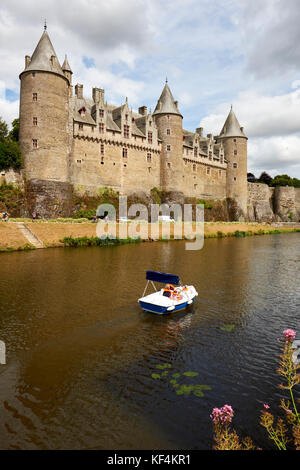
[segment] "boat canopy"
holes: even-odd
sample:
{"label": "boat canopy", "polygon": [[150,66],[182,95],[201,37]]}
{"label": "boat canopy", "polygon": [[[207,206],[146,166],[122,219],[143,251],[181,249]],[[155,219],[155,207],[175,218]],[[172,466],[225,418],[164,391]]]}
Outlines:
{"label": "boat canopy", "polygon": [[155,282],[164,283],[169,283],[174,285],[178,285],[180,283],[180,279],[179,276],[171,274],[158,272],[154,271],[148,271],[150,270],[146,271],[146,280],[155,281]]}

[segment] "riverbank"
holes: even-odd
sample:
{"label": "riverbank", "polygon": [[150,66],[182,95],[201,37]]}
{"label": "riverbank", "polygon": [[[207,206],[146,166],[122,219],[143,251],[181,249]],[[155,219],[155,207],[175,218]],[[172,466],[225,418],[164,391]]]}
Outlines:
{"label": "riverbank", "polygon": [[[73,246],[95,245],[95,241],[97,224],[84,220],[61,219],[57,220],[40,220],[34,221],[27,219],[18,219],[0,223],[0,252],[19,251],[38,248]],[[116,236],[124,243],[134,236],[140,238],[144,241],[156,241],[168,238],[170,231],[170,238],[180,238],[180,234],[186,238],[195,234],[196,224],[186,225],[183,232],[181,223],[163,224],[132,223],[108,224],[108,232],[112,233],[116,227]],[[205,222],[204,227],[204,238],[219,238],[231,236],[241,237],[245,236],[293,232],[300,231],[300,224],[282,223],[267,224],[263,223],[213,222]],[[196,230],[199,234],[199,225]]]}

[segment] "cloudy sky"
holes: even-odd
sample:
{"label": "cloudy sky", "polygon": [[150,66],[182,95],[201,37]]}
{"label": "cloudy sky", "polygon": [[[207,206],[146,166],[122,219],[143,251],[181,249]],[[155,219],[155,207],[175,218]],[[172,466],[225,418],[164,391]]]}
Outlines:
{"label": "cloudy sky", "polygon": [[190,131],[201,125],[206,133],[219,134],[232,103],[235,112],[249,139],[249,155],[248,168],[258,176],[264,170],[272,175],[284,173],[300,178],[300,0],[67,0],[0,0],[0,115],[9,123],[18,115],[19,83],[18,75],[24,69],[24,56],[32,53],[42,33],[44,21],[47,17],[48,31],[61,63],[66,52],[74,74],[72,83],[84,83],[84,95],[90,96],[92,86],[104,87],[107,101],[118,104],[124,103],[126,95],[133,110],[142,104],[154,108],[167,76],[173,94],[184,117],[183,126]]}

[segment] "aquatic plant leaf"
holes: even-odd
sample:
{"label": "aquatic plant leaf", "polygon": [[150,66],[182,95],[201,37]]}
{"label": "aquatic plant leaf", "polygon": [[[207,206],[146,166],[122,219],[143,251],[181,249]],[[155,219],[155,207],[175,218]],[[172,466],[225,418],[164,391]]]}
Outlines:
{"label": "aquatic plant leaf", "polygon": [[151,376],[153,379],[159,379],[162,377],[158,374],[153,373]]}
{"label": "aquatic plant leaf", "polygon": [[207,385],[196,385],[194,386],[195,390],[211,390],[211,387]]}
{"label": "aquatic plant leaf", "polygon": [[158,369],[162,369],[160,370],[170,368],[172,367],[171,364],[167,363],[165,364],[157,364],[156,367]]}
{"label": "aquatic plant leaf", "polygon": [[182,389],[181,388],[177,390],[176,389],[176,394],[179,395],[183,395],[184,393]]}
{"label": "aquatic plant leaf", "polygon": [[171,377],[175,378],[179,378],[180,377],[180,373],[175,373],[171,375],[173,376]]}
{"label": "aquatic plant leaf", "polygon": [[203,397],[204,395],[203,391],[202,393],[201,390],[194,390],[193,393],[193,395],[199,397]]}
{"label": "aquatic plant leaf", "polygon": [[187,371],[189,372],[185,372],[182,374],[188,377],[194,377],[198,375],[198,372],[197,372]]}
{"label": "aquatic plant leaf", "polygon": [[167,376],[168,375],[168,371],[167,370],[163,372],[162,372],[161,376],[164,377],[162,376]]}
{"label": "aquatic plant leaf", "polygon": [[235,328],[236,325],[232,324],[226,324],[221,327],[220,328],[221,330],[230,332],[231,331]]}
{"label": "aquatic plant leaf", "polygon": [[171,381],[170,379],[170,383],[173,385],[177,384],[176,380],[172,379]]}

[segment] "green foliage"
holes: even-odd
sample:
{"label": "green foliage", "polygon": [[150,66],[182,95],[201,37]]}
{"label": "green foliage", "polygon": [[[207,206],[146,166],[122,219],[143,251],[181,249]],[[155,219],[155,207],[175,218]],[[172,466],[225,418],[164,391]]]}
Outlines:
{"label": "green foliage", "polygon": [[160,190],[156,187],[155,187],[151,189],[150,193],[152,200],[154,204],[158,204],[160,205],[162,201],[162,195]]}
{"label": "green foliage", "polygon": [[93,219],[93,218],[96,214],[96,209],[80,209],[74,216],[74,218],[79,219],[83,218],[88,219]]}
{"label": "green foliage", "polygon": [[233,324],[226,324],[221,327],[219,328],[224,331],[231,332],[235,327],[235,325]]}
{"label": "green foliage", "polygon": [[5,121],[0,116],[0,141],[4,141],[6,138],[8,134],[8,127]]}
{"label": "green foliage", "polygon": [[61,241],[65,247],[74,247],[72,248],[80,247],[101,246],[118,245],[141,242],[141,238],[134,238],[118,239],[120,238],[112,239],[107,238],[89,237],[85,236],[83,237],[74,238],[70,237],[64,237]]}
{"label": "green foliage", "polygon": [[262,172],[258,180],[257,181],[258,183],[262,183],[266,184],[270,186],[272,184],[273,180],[273,179],[268,173],[264,172]]}
{"label": "green foliage", "polygon": [[204,205],[204,209],[211,210],[212,210],[214,206],[213,202],[209,202],[209,201],[202,199],[204,200],[199,200],[197,204],[201,204]]}
{"label": "green foliage", "polygon": [[17,118],[18,119],[14,119],[12,123],[12,128],[8,135],[8,137],[10,140],[18,142],[19,140],[19,119]]}
{"label": "green foliage", "polygon": [[8,140],[3,140],[5,141],[0,141],[0,170],[3,169],[13,168],[16,169],[20,168],[22,163],[21,152],[20,148],[17,142],[12,141]]}
{"label": "green foliage", "polygon": [[292,178],[289,176],[285,174],[283,175],[277,175],[273,180],[271,184],[271,186],[275,187],[276,186],[288,186],[300,188],[300,180],[296,178]]}

